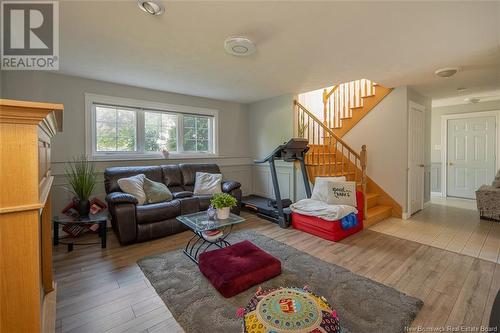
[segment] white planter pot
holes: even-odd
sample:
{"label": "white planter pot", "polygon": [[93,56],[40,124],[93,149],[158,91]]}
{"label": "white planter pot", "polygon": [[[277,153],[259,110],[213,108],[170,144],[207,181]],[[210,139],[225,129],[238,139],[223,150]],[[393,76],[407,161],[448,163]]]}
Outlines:
{"label": "white planter pot", "polygon": [[224,207],[226,208],[218,208],[217,211],[217,218],[223,220],[228,218],[229,217],[230,209],[229,207]]}

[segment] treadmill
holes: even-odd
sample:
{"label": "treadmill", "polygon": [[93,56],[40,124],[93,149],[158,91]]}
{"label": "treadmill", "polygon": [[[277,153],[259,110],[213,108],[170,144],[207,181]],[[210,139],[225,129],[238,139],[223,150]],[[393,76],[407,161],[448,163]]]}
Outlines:
{"label": "treadmill", "polygon": [[257,213],[258,216],[268,220],[279,224],[283,228],[287,228],[291,223],[290,219],[291,211],[289,207],[292,203],[290,199],[282,199],[279,187],[275,163],[275,160],[281,160],[289,162],[299,161],[300,165],[307,197],[311,198],[311,190],[305,166],[304,157],[306,153],[309,149],[308,144],[308,140],[303,138],[293,138],[279,146],[268,156],[261,160],[253,161],[258,164],[269,163],[275,198],[271,199],[256,195],[252,195],[242,198],[242,207],[246,209]]}

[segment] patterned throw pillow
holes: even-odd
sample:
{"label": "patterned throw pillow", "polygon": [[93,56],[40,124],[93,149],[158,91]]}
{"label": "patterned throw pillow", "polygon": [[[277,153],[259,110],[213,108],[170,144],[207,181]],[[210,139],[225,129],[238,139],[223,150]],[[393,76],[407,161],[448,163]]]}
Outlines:
{"label": "patterned throw pillow", "polygon": [[196,172],[196,176],[194,188],[194,195],[213,194],[220,193],[222,192],[221,188],[222,178],[222,174],[215,174],[199,172]]}
{"label": "patterned throw pillow", "polygon": [[343,205],[347,205],[351,206],[356,207],[356,182],[336,182],[328,181],[328,193],[327,204]]}
{"label": "patterned throw pillow", "polygon": [[138,205],[142,205],[146,202],[146,197],[145,193],[143,189],[143,184],[146,177],[144,174],[139,174],[134,176],[126,178],[122,178],[117,181],[120,188],[123,192],[133,195],[138,201]]}
{"label": "patterned throw pillow", "polygon": [[328,182],[332,181],[335,182],[343,182],[347,181],[345,176],[340,176],[342,177],[316,177],[311,198],[312,200],[323,201],[321,202],[327,203],[329,190]]}
{"label": "patterned throw pillow", "polygon": [[146,197],[146,203],[149,204],[167,201],[171,201],[173,197],[172,194],[166,185],[162,183],[153,181],[146,178],[144,180],[143,187]]}

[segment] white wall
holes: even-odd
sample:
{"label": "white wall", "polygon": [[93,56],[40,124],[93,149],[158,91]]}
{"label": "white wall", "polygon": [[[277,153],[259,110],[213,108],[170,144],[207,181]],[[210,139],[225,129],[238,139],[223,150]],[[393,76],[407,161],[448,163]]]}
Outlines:
{"label": "white wall", "polygon": [[425,202],[430,200],[430,105],[430,99],[420,95],[406,86],[396,88],[373,109],[352,129],[342,138],[356,150],[360,151],[363,144],[367,144],[367,175],[371,178],[395,200],[402,206],[404,212],[406,211],[407,203],[408,133],[408,102],[413,101],[426,107],[426,113],[425,117],[426,125],[425,139],[426,173],[424,191]]}
{"label": "white wall", "polygon": [[404,184],[406,177],[406,168],[407,162],[405,153],[406,149],[407,123],[407,91],[406,87],[401,87],[395,89],[387,96],[373,109],[354,127],[342,138],[356,151],[361,151],[361,146],[366,143],[367,149],[367,174],[402,206],[405,204],[405,188]]}
{"label": "white wall", "polygon": [[[58,74],[43,72],[11,71],[2,73],[2,94],[5,98],[46,102],[62,103],[65,107],[63,119],[63,132],[58,134],[53,140],[52,157],[52,166],[55,177],[55,184],[53,192],[54,212],[59,212],[69,199],[69,195],[64,191],[63,187],[66,183],[64,172],[65,163],[74,157],[85,153],[84,94],[91,93],[173,104],[210,108],[219,110],[219,157],[214,159],[176,160],[146,160],[97,162],[96,166],[100,174],[107,166],[154,165],[184,162],[214,162],[220,165],[225,178],[241,181],[244,192],[248,193],[252,191],[252,177],[249,138],[248,113],[247,106],[241,104],[140,88]],[[96,191],[96,195],[103,197],[102,173],[99,178],[99,185]]]}

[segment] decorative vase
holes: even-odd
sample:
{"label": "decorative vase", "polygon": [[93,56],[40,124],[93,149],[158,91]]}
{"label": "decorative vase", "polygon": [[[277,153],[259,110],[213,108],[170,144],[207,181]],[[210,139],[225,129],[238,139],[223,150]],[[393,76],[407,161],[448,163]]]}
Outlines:
{"label": "decorative vase", "polygon": [[226,207],[222,208],[217,208],[217,218],[221,220],[227,219],[229,217],[230,209],[229,207]]}
{"label": "decorative vase", "polygon": [[167,159],[169,156],[169,151],[165,149],[164,150],[163,148],[162,153],[165,159]]}
{"label": "decorative vase", "polygon": [[79,200],[77,199],[75,200],[76,204],[76,209],[78,212],[80,216],[88,216],[90,211],[90,201],[88,200]]}
{"label": "decorative vase", "polygon": [[217,212],[215,208],[214,208],[211,204],[207,210],[207,217],[209,221],[214,221],[216,220]]}

